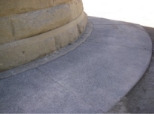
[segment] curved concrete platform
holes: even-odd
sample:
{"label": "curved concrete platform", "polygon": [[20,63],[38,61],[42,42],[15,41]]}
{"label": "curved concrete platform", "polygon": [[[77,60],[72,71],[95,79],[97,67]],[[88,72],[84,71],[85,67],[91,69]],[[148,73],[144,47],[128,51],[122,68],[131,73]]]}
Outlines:
{"label": "curved concrete platform", "polygon": [[[91,34],[86,41],[75,49],[66,54],[55,59],[43,65],[37,67],[2,80],[0,80],[0,112],[38,112],[43,113],[47,112],[58,113],[99,113],[106,112],[116,103],[123,97],[127,94],[143,75],[148,67],[151,59],[152,49],[152,45],[151,40],[149,36],[141,26],[127,23],[114,21],[100,18],[89,17],[93,24],[93,30]],[[3,75],[1,72],[0,77]]]}

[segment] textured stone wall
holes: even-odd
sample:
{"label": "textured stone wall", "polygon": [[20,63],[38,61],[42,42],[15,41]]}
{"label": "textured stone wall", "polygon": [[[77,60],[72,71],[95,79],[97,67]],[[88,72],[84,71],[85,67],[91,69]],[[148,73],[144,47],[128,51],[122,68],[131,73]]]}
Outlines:
{"label": "textured stone wall", "polygon": [[83,11],[83,7],[82,0],[0,0],[0,72],[17,66],[22,65],[35,59],[44,56],[53,52],[67,45],[77,39],[81,35],[85,28],[87,21],[87,16]]}

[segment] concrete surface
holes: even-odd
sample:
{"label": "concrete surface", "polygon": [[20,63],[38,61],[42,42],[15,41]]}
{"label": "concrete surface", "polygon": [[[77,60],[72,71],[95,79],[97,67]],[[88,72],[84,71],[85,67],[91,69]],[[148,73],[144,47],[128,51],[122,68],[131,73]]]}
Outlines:
{"label": "concrete surface", "polygon": [[[146,73],[145,74],[132,90],[120,101],[113,107],[107,112],[112,113],[144,113],[154,113],[154,81],[154,46],[153,48],[153,53],[150,65]],[[153,40],[154,40],[154,36],[153,37],[154,32],[154,28],[150,28],[144,27],[150,35]],[[154,41],[153,42],[153,47],[154,45]]]}
{"label": "concrete surface", "polygon": [[[154,54],[153,54],[152,58],[149,69],[147,71],[143,77],[131,91],[121,100],[113,107],[107,112],[112,113],[154,113],[154,83]],[[154,53],[154,48],[153,49],[153,53]],[[154,41],[153,44],[154,46]]]}
{"label": "concrete surface", "polygon": [[116,103],[128,93],[132,88],[140,79],[143,75],[148,67],[151,59],[152,49],[152,45],[151,40],[149,36],[141,26],[127,23],[114,21],[101,18],[88,17],[94,25],[94,29],[87,41],[72,51],[56,59],[38,67],[2,80],[0,80],[0,101],[0,112],[41,112],[50,112],[54,113],[58,112],[73,113],[99,113],[106,112]]}
{"label": "concrete surface", "polygon": [[[132,90],[132,92],[131,90],[127,96],[126,96],[128,100],[127,107],[128,107],[128,111],[134,113],[154,113],[154,56],[153,54],[152,58],[150,66],[148,70],[140,81]],[[153,53],[154,53],[154,47],[153,49]],[[154,41],[153,44],[154,46]]]}
{"label": "concrete surface", "polygon": [[[153,0],[93,0],[83,0],[84,6],[85,11],[91,16],[96,17],[109,19],[138,24],[142,25],[144,28],[148,33],[152,40],[154,41],[154,19]],[[153,83],[154,79],[154,67],[153,58],[152,56],[151,64],[148,70],[141,80],[137,84],[128,94],[109,111],[111,113],[154,113],[154,87]]]}

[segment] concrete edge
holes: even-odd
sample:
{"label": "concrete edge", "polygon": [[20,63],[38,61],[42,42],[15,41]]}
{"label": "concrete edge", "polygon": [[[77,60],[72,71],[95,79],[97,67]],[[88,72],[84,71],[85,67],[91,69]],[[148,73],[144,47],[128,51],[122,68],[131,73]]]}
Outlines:
{"label": "concrete edge", "polygon": [[84,42],[85,42],[88,37],[89,37],[93,30],[93,26],[92,22],[88,20],[88,22],[85,30],[83,34],[75,41],[69,45],[59,50],[58,50],[55,52],[46,56],[43,58],[35,60],[34,61],[24,65],[14,68],[10,70],[5,71],[0,73],[0,80],[4,79],[5,78],[9,78],[7,77],[13,76],[17,74],[22,73],[26,71],[37,67],[45,64],[58,58],[70,52],[71,51],[72,51]]}
{"label": "concrete edge", "polygon": [[145,70],[142,72],[141,73],[140,77],[139,78],[130,89],[127,93],[124,93],[126,94],[122,97],[114,104],[113,105],[106,113],[111,113],[113,107],[114,108],[115,107],[118,102],[119,102],[127,96],[128,93],[129,95],[129,93],[140,81],[146,73],[148,70],[149,69],[152,58],[153,48],[152,39],[148,33],[141,25],[137,24],[137,25],[141,27],[144,32],[147,33],[148,37],[149,36],[151,43],[150,49],[151,48],[149,51],[151,51],[150,55],[149,56],[149,60],[145,66]]}

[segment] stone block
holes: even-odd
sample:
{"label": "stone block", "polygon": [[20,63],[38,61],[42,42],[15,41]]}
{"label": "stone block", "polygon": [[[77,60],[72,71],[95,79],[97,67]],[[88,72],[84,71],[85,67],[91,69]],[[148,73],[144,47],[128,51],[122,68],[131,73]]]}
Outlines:
{"label": "stone block", "polygon": [[13,67],[19,66],[36,59],[42,57],[55,51],[63,47],[76,40],[83,32],[86,26],[87,22],[87,17],[85,13],[83,12],[78,18],[71,22],[65,25],[58,28],[42,34],[31,37],[13,42],[8,43],[1,45],[0,46],[0,71],[4,71],[8,69],[15,68]]}
{"label": "stone block", "polygon": [[37,10],[51,7],[66,3],[70,1],[73,1],[71,0],[44,0],[46,1],[42,0],[0,0],[0,16],[12,15],[17,14],[28,12]]}
{"label": "stone block", "polygon": [[[69,2],[65,4],[64,4],[49,8],[39,10],[25,13],[19,14],[14,15],[5,17],[0,17],[0,30],[2,31],[0,34],[1,39],[0,40],[0,44],[2,44],[18,40],[26,38],[47,32],[54,29],[64,25],[72,21],[80,16],[83,10],[82,1],[80,0],[73,0]],[[58,4],[57,2],[56,4]]]}

